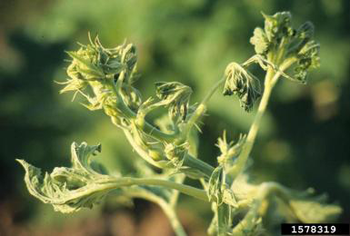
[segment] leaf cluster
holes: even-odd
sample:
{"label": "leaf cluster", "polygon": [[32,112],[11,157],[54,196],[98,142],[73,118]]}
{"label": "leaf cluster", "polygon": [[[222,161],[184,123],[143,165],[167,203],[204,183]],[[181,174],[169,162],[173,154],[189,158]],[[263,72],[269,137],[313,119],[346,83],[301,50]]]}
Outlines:
{"label": "leaf cluster", "polygon": [[291,77],[300,82],[305,83],[308,71],[319,67],[319,44],[313,39],[314,35],[314,25],[310,22],[306,22],[296,29],[292,27],[291,21],[292,17],[289,12],[280,12],[271,16],[263,13],[265,20],[265,24],[264,29],[258,27],[254,30],[254,34],[250,41],[254,46],[255,52],[278,66],[289,61],[293,61],[295,64],[294,71]]}
{"label": "leaf cluster", "polygon": [[[186,235],[176,216],[175,209],[179,192],[209,202],[213,211],[213,220],[208,230],[209,234],[226,235],[260,235],[264,230],[263,220],[269,214],[281,213],[289,220],[304,222],[323,222],[334,219],[341,212],[341,208],[335,204],[327,204],[324,196],[319,197],[310,192],[298,193],[272,181],[254,185],[249,182],[247,176],[247,168],[250,162],[249,156],[256,137],[262,116],[266,108],[271,91],[281,76],[304,83],[308,71],[319,66],[319,46],[313,39],[313,24],[306,22],[296,30],[291,26],[291,14],[287,12],[280,12],[271,16],[264,14],[265,22],[264,28],[256,28],[250,41],[254,45],[256,54],[243,63],[232,62],[227,67],[222,78],[208,93],[200,104],[190,104],[191,88],[179,82],[156,82],[155,87],[155,96],[144,100],[140,92],[132,83],[139,77],[137,73],[137,52],[134,45],[125,43],[114,48],[104,48],[97,37],[87,45],[81,45],[77,51],[67,52],[71,59],[67,69],[68,79],[60,93],[72,91],[85,97],[87,102],[86,107],[91,110],[102,110],[125,135],[131,146],[142,160],[135,159],[135,168],[139,171],[133,176],[124,177],[108,174],[91,160],[91,156],[101,151],[100,145],[89,146],[85,143],[79,144],[73,143],[71,149],[71,168],[59,167],[42,177],[41,170],[19,159],[26,172],[25,181],[29,192],[38,199],[53,206],[55,210],[67,213],[78,211],[82,208],[90,208],[108,194],[130,198],[139,197],[155,202],[160,205],[169,218],[177,235]],[[194,129],[207,110],[206,104],[212,95],[222,84],[224,95],[236,95],[245,111],[252,111],[256,102],[262,97],[257,114],[247,135],[241,135],[236,143],[227,141],[226,132],[216,143],[222,153],[217,157],[217,166],[212,166],[197,157],[198,135]],[[256,62],[266,73],[263,89],[258,78],[249,71],[249,66]],[[148,113],[160,108],[166,108],[168,112],[154,121],[149,120]],[[185,177],[200,180],[203,189],[200,189],[184,184]],[[161,169],[157,174],[150,166]],[[283,208],[272,208],[278,204]],[[290,67],[294,72],[289,72]]]}

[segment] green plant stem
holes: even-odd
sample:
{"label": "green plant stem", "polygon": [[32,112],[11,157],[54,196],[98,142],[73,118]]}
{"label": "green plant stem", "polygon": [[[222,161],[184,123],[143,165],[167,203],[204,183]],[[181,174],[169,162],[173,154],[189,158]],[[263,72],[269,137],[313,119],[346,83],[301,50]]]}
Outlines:
{"label": "green plant stem", "polygon": [[[163,187],[177,190],[182,193],[193,197],[204,201],[209,201],[207,195],[205,191],[194,187],[183,184],[181,184],[167,180],[151,178],[139,178],[125,177],[121,177],[123,178],[119,178],[109,179],[110,180],[104,182],[105,184],[109,183],[113,183],[114,184],[114,188],[124,187],[136,185],[150,185]],[[111,189],[112,187],[108,185],[108,189]]]}
{"label": "green plant stem", "polygon": [[[195,158],[190,155],[186,155],[183,165],[198,170],[202,173],[204,174],[206,179],[209,179],[211,175],[214,170],[214,167],[199,159]],[[135,143],[132,137],[132,136],[128,130],[123,130],[127,139],[136,152],[145,160],[149,163],[159,168],[164,168],[164,161],[162,162],[163,161],[158,162],[153,160],[144,149]]]}
{"label": "green plant stem", "polygon": [[[234,179],[244,168],[247,160],[251,151],[257,135],[262,118],[267,106],[271,92],[273,88],[275,83],[273,83],[275,76],[274,70],[269,66],[265,79],[265,86],[263,94],[258,109],[257,114],[256,114],[248,134],[244,145],[235,165],[228,171],[233,178]],[[280,76],[278,72],[276,75]]]}
{"label": "green plant stem", "polygon": [[[157,139],[169,142],[172,142],[178,135],[179,134],[175,132],[172,134],[168,134],[161,131],[145,120],[142,125],[138,125],[138,128],[142,129],[144,132],[152,136]],[[119,87],[123,86],[119,82],[117,85],[113,82],[111,80],[110,84],[116,97],[117,97],[116,108],[120,110],[127,118],[131,119],[135,119],[138,117],[137,116],[134,111],[133,111],[127,106],[123,100],[123,99],[120,94],[121,92]],[[125,76],[124,73],[121,73],[120,77],[117,82],[122,81],[123,76]]]}
{"label": "green plant stem", "polygon": [[[180,192],[176,190],[174,190],[174,192],[171,197],[170,202],[169,202],[171,207],[174,208],[175,208],[178,202],[179,198]],[[185,180],[186,179],[186,175],[184,174],[179,174],[175,180],[175,182],[180,183],[182,184]]]}
{"label": "green plant stem", "polygon": [[157,203],[160,205],[164,212],[167,216],[171,225],[175,232],[177,236],[185,236],[187,235],[176,214],[174,209],[169,205],[162,202],[159,202],[161,203]]}
{"label": "green plant stem", "polygon": [[[181,132],[182,134],[178,140],[184,141],[195,123],[206,111],[206,104],[215,92],[225,80],[223,77],[222,79],[218,81],[204,98],[188,122],[185,126],[184,130]],[[198,170],[205,175],[206,179],[210,178],[212,171],[213,173],[214,168],[205,162],[191,156],[192,155],[187,155],[184,162],[184,165]],[[179,136],[178,133],[170,134],[163,133],[152,125],[146,121],[140,126],[139,124],[138,128],[141,128],[144,132],[153,136],[154,137],[163,141],[171,142],[172,141]],[[132,119],[136,119],[136,114],[131,110],[127,106],[124,102],[120,94],[120,89],[122,78],[119,78],[117,84],[112,83],[111,85],[113,88],[114,92],[117,97],[117,101],[116,105],[118,109],[122,111],[128,118]],[[144,159],[149,163],[160,168],[165,168],[162,164],[155,161],[149,156],[147,152],[137,145],[133,140],[132,136],[128,130],[124,130],[125,135],[130,143],[140,156]],[[121,74],[120,77],[124,77],[124,74]]]}
{"label": "green plant stem", "polygon": [[262,118],[268,104],[269,98],[274,87],[280,77],[284,71],[288,68],[296,61],[295,58],[290,58],[292,59],[287,60],[282,64],[277,72],[271,67],[268,68],[267,73],[265,79],[265,86],[263,94],[258,109],[257,113],[250,128],[246,141],[238,158],[235,166],[234,166],[228,171],[233,180],[239,174],[241,173],[245,166],[250,153],[253,147],[259,128]]}
{"label": "green plant stem", "polygon": [[195,124],[207,110],[207,103],[220,86],[225,82],[225,78],[223,77],[213,86],[203,99],[201,103],[198,106],[195,111],[191,116],[187,123],[186,124],[182,129],[182,131],[179,139],[179,143],[185,139],[186,139],[189,134],[191,129]]}
{"label": "green plant stem", "polygon": [[214,167],[213,167],[207,163],[199,159],[195,158],[188,154],[185,158],[184,161],[184,166],[191,167],[191,168],[199,170],[202,174],[204,174],[206,180],[208,180],[214,170]]}
{"label": "green plant stem", "polygon": [[177,236],[185,236],[187,235],[177,216],[174,208],[171,204],[167,202],[162,198],[153,194],[148,193],[150,192],[140,190],[140,189],[135,190],[135,189],[130,188],[123,192],[123,195],[128,196],[134,198],[142,198],[155,203],[159,205],[162,209],[165,214],[168,218],[171,225],[174,231]]}
{"label": "green plant stem", "polygon": [[129,130],[125,129],[123,129],[125,135],[128,141],[132,147],[138,154],[140,156],[147,162],[154,166],[155,166],[159,168],[164,168],[164,167],[161,163],[154,160],[149,156],[148,152],[147,152],[135,142]]}
{"label": "green plant stem", "polygon": [[224,77],[220,79],[211,89],[206,95],[203,99],[201,103],[202,104],[206,105],[206,104],[210,99],[219,87],[225,82],[226,78]]}

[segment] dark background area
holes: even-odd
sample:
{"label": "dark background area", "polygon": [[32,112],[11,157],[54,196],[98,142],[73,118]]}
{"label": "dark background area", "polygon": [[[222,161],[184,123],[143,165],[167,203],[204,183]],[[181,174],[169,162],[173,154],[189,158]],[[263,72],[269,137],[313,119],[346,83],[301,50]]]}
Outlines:
{"label": "dark background area", "polygon": [[[252,155],[255,164],[250,169],[256,182],[275,181],[299,190],[314,187],[318,193],[328,193],[330,202],[338,202],[345,209],[338,222],[350,223],[350,64],[350,2],[346,0],[325,1],[286,1],[268,0],[219,1],[183,0],[174,2],[157,0],[143,1],[82,1],[6,0],[0,2],[0,221],[0,235],[173,235],[167,220],[156,206],[141,200],[136,200],[133,208],[117,204],[111,199],[91,210],[84,210],[76,214],[64,215],[54,212],[51,206],[44,205],[29,195],[23,181],[23,169],[14,161],[17,157],[50,171],[54,166],[69,165],[69,146],[74,141],[86,141],[91,144],[102,143],[103,151],[101,160],[111,172],[116,171],[128,172],[127,162],[136,154],[127,145],[123,136],[101,112],[91,112],[79,105],[79,99],[71,104],[71,94],[58,95],[61,86],[53,81],[64,81],[67,55],[63,51],[78,49],[77,41],[87,43],[87,32],[98,33],[103,44],[111,47],[122,43],[125,38],[137,46],[139,54],[138,68],[143,77],[136,84],[146,98],[154,93],[154,82],[178,80],[191,86],[194,91],[193,101],[198,101],[222,75],[227,64],[232,61],[242,62],[253,54],[253,48],[249,43],[254,27],[264,25],[260,11],[270,14],[286,9],[292,13],[295,27],[308,20],[312,21],[316,28],[315,39],[321,43],[321,67],[309,75],[308,85],[300,85],[282,79],[274,91],[255,146]],[[255,112],[243,113],[236,98],[224,97],[217,93],[209,103],[209,116],[205,117],[199,152],[200,158],[215,165],[216,157],[219,152],[215,144],[223,129],[227,130],[229,138],[236,139],[240,133],[247,132]],[[209,206],[183,197],[179,206],[180,217],[190,235],[204,235],[211,215]]]}

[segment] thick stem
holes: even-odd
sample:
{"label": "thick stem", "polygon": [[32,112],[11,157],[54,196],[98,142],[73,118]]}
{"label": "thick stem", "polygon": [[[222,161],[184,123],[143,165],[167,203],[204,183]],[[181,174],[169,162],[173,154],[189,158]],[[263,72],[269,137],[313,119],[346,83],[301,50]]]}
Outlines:
{"label": "thick stem", "polygon": [[163,187],[171,189],[177,190],[182,193],[204,201],[209,201],[206,191],[187,185],[178,183],[171,181],[163,179],[151,178],[144,178],[124,177],[110,177],[112,178],[103,179],[95,182],[102,185],[101,190],[105,190],[109,189],[109,190],[136,185],[150,185]]}
{"label": "thick stem", "polygon": [[[205,162],[191,156],[192,155],[187,155],[185,158],[183,165],[197,170],[204,175],[206,179],[209,179],[214,169],[215,168]],[[146,161],[154,166],[158,167],[159,168],[164,168],[164,160],[163,163],[159,162],[153,160],[145,150],[134,142],[132,136],[128,130],[123,130],[129,142],[137,153]]]}
{"label": "thick stem", "polygon": [[165,168],[161,164],[155,161],[149,156],[148,152],[147,152],[135,142],[129,130],[123,129],[125,135],[128,141],[132,147],[139,155],[140,156],[147,162],[154,166],[158,167],[159,168]]}
{"label": "thick stem", "polygon": [[207,193],[203,190],[192,187],[187,185],[181,184],[166,180],[149,178],[130,178],[126,177],[122,179],[126,179],[123,181],[117,180],[117,182],[121,182],[119,186],[143,185],[151,185],[164,187],[166,188],[178,190],[180,192],[193,197],[204,201],[208,201]]}
{"label": "thick stem", "polygon": [[207,163],[199,159],[195,158],[190,155],[187,155],[185,158],[183,165],[187,167],[188,167],[199,170],[200,172],[200,173],[204,174],[204,178],[207,180],[209,179],[211,175],[214,170],[214,167],[213,167]]}

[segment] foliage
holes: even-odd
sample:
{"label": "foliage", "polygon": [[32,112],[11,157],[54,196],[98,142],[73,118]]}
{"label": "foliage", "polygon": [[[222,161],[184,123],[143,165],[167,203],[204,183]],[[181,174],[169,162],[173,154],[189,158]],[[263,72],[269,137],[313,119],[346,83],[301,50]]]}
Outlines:
{"label": "foliage", "polygon": [[[84,106],[91,110],[102,110],[111,119],[112,123],[122,130],[133,148],[143,160],[142,167],[150,171],[140,172],[138,176],[127,177],[105,173],[102,168],[94,166],[90,159],[91,155],[100,150],[100,146],[89,146],[85,143],[72,145],[72,168],[55,168],[51,174],[47,174],[42,178],[41,171],[20,159],[26,171],[25,181],[30,193],[45,203],[53,204],[55,210],[65,213],[76,211],[84,207],[90,208],[108,194],[118,194],[130,197],[141,197],[158,203],[165,211],[178,235],[186,234],[174,213],[179,192],[211,203],[214,215],[212,222],[208,230],[209,234],[226,235],[257,235],[264,232],[264,218],[273,213],[269,208],[275,203],[285,207],[275,209],[293,221],[310,222],[326,222],[334,219],[341,211],[339,206],[325,203],[325,197],[315,197],[312,190],[300,193],[273,182],[266,182],[256,185],[248,181],[247,163],[272,91],[279,79],[284,78],[304,83],[309,70],[319,67],[319,45],[313,39],[313,25],[307,21],[297,29],[292,28],[290,12],[280,12],[271,16],[264,14],[265,28],[256,28],[250,41],[254,45],[256,54],[243,63],[232,62],[227,66],[223,78],[218,81],[199,104],[190,104],[191,88],[179,82],[156,82],[156,96],[143,100],[140,92],[133,84],[139,77],[136,67],[137,53],[134,45],[126,43],[114,48],[104,48],[98,38],[90,39],[90,45],[82,45],[77,51],[67,52],[72,60],[66,71],[69,77],[61,93],[72,91],[76,94],[81,94],[86,100]],[[247,135],[242,135],[237,143],[227,142],[225,133],[217,142],[222,154],[217,158],[218,164],[216,168],[196,157],[196,135],[193,131],[207,110],[207,103],[212,96],[224,84],[224,95],[237,95],[244,110],[250,112],[261,95],[261,100],[253,122]],[[158,127],[146,116],[157,109],[168,109],[168,116],[158,120]],[[252,64],[258,64],[266,74],[262,90],[258,77],[248,70]],[[185,177],[201,180],[202,189],[184,184]],[[158,175],[146,166],[159,168],[163,171]]]}

